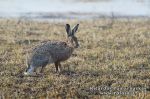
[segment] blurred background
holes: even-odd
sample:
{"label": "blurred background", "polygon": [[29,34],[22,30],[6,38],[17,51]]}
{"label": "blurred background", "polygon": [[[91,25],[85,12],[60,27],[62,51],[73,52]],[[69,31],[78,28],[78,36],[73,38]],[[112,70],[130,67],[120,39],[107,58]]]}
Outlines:
{"label": "blurred background", "polygon": [[150,15],[150,0],[0,0],[0,17],[21,17],[26,18],[53,19],[72,19],[76,18],[79,19],[98,18],[102,16],[111,16],[113,13],[113,15],[123,17],[128,16],[135,17],[144,16],[149,17]]}

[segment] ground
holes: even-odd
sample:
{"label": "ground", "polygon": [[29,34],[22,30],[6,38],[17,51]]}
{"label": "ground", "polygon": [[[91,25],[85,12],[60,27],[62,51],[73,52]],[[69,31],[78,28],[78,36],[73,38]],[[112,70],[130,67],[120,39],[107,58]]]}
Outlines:
{"label": "ground", "polygon": [[[13,19],[0,19],[0,99],[16,98],[20,99],[35,98],[60,98],[58,99],[72,98],[76,99],[78,98],[82,99],[115,98],[145,98],[150,99],[150,61],[150,20],[146,18],[119,18],[114,20],[112,25],[112,19],[106,18],[100,18],[102,19],[88,20],[69,20],[52,22],[40,21],[36,21]],[[63,68],[63,72],[59,74],[55,73],[55,69],[54,64],[47,65],[45,69],[43,74],[38,76],[23,76],[22,74],[27,67],[26,62],[28,55],[29,50],[40,42],[47,40],[66,40],[66,32],[64,27],[67,22],[72,26],[78,23],[80,23],[79,30],[76,34],[79,40],[80,48],[76,49],[70,59],[62,63]]]}

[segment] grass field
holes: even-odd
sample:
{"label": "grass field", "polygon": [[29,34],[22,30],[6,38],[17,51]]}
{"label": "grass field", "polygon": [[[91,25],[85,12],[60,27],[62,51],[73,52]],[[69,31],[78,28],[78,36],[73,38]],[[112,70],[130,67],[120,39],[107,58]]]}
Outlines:
{"label": "grass field", "polygon": [[[150,54],[150,20],[141,18],[129,19],[124,18],[120,19],[114,19],[112,26],[107,25],[112,22],[109,18],[107,19],[103,19],[79,21],[75,20],[70,21],[54,22],[41,22],[25,20],[11,19],[0,19],[0,99],[10,99],[8,98],[17,99],[27,99],[32,98],[39,99],[37,98],[44,99],[44,98],[51,99],[55,98],[62,99],[68,98],[79,99],[97,99],[104,98],[102,99],[119,98],[140,98],[144,99],[145,98],[149,99],[150,97]],[[22,73],[27,68],[26,63],[26,58],[31,48],[40,42],[46,40],[66,40],[66,34],[65,29],[64,27],[66,23],[73,25],[80,23],[79,30],[76,35],[78,38],[81,47],[75,50],[72,57],[68,60],[62,63],[63,68],[63,72],[60,74],[55,73],[55,69],[53,64],[48,65],[45,70],[43,75],[39,76],[23,76]]]}

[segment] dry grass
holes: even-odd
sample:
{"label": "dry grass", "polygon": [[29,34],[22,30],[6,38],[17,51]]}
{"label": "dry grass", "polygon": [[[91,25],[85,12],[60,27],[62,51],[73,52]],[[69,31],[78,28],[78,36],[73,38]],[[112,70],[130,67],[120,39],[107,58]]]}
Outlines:
{"label": "dry grass", "polygon": [[[0,99],[17,98],[19,99],[24,98],[65,98],[78,98],[82,99],[93,98],[97,99],[100,98],[137,98],[137,97],[149,99],[150,95],[150,65],[149,61],[150,57],[150,20],[146,19],[133,19],[129,21],[126,19],[115,19],[113,26],[108,28],[104,28],[106,24],[110,23],[110,19],[105,20],[101,19],[97,20],[81,21],[73,20],[75,21],[55,22],[51,23],[45,22],[39,22],[23,20],[20,21],[16,19],[0,19]],[[66,39],[66,36],[64,26],[67,22],[73,25],[80,22],[80,27],[77,36],[79,40],[80,44],[80,48],[74,51],[74,55],[67,61],[63,63],[63,73],[59,75],[54,72],[54,65],[52,64],[47,66],[44,72],[44,75],[36,77],[31,77],[21,76],[22,71],[26,69],[26,60],[27,52],[31,47],[35,45],[39,42],[45,40],[62,40]],[[107,91],[118,92],[118,91],[125,92],[135,92],[135,94],[127,95],[116,94],[108,95],[101,95],[100,92],[109,92]],[[94,87],[101,88],[107,87],[108,88],[113,88],[110,90],[93,90]],[[114,88],[128,88],[124,90],[124,91],[120,89],[118,90]],[[136,90],[132,88],[141,88]],[[140,91],[147,91],[143,92]]]}

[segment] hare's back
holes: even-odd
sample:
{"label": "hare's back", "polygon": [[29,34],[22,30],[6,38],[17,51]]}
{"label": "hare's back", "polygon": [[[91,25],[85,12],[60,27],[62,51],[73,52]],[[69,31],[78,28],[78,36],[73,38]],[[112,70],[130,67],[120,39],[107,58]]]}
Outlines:
{"label": "hare's back", "polygon": [[[40,45],[39,45],[34,48],[32,53],[36,54],[33,56],[39,56],[43,55],[45,57],[51,57],[52,58],[54,62],[59,61],[65,60],[69,58],[71,54],[71,52],[70,48],[67,44],[66,42],[56,41],[49,41],[45,42]],[[46,58],[45,60],[47,60]]]}
{"label": "hare's back", "polygon": [[46,46],[49,47],[46,49],[50,51],[48,52],[50,52],[52,57],[54,61],[63,61],[67,59],[71,56],[72,52],[72,49],[68,46],[66,42],[54,41],[56,42],[47,42]]}
{"label": "hare's back", "polygon": [[33,50],[33,51],[42,52],[48,52],[46,51],[51,52],[55,52],[53,51],[57,52],[55,51],[61,51],[65,50],[69,47],[66,42],[54,41],[46,41],[48,42],[41,43],[41,44],[36,46]]}
{"label": "hare's back", "polygon": [[56,41],[44,41],[34,47],[33,50],[34,51],[42,49],[48,49],[53,48],[57,48],[62,47],[60,48],[65,47],[66,47],[67,43],[66,42]]}

